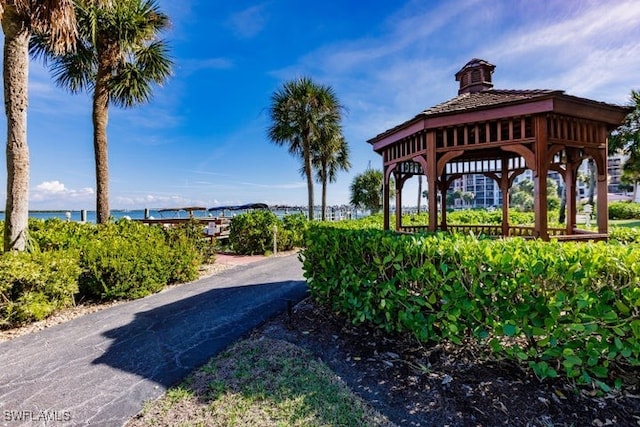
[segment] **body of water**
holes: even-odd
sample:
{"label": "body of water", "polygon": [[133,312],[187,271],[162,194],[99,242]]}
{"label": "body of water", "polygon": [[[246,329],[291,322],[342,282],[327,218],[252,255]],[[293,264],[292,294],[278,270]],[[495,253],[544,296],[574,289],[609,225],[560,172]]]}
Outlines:
{"label": "body of water", "polygon": [[[140,209],[138,210],[111,210],[111,216],[117,219],[126,217],[130,219],[145,219],[145,215],[156,219],[165,218],[189,218],[189,212],[182,210],[162,211],[159,209]],[[29,218],[45,219],[58,218],[62,220],[81,221],[84,215],[87,222],[96,223],[96,211],[91,211],[69,210],[71,211],[58,210],[54,211],[30,211]],[[369,214],[358,210],[341,207],[337,208],[328,208],[327,213],[327,218],[336,220],[360,218]],[[227,210],[225,211],[198,211],[194,212],[194,216],[198,218],[211,217],[232,217],[244,211]],[[282,208],[270,209],[279,217],[298,213],[307,214],[306,208]],[[321,209],[316,209],[315,216],[317,219],[321,218]],[[4,212],[0,212],[0,220],[5,220]]]}

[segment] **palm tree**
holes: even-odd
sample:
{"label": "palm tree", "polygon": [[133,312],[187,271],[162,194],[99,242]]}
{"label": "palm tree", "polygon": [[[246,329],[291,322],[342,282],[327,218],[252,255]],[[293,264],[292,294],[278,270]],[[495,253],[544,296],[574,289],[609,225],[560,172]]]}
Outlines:
{"label": "palm tree", "polygon": [[341,107],[335,94],[331,87],[317,84],[307,77],[304,77],[287,82],[272,95],[270,111],[271,125],[268,130],[268,136],[275,144],[280,145],[288,144],[289,153],[302,159],[302,165],[301,172],[306,176],[308,192],[308,215],[310,220],[314,218],[314,205],[312,159],[313,152],[327,132],[338,127],[341,119]]}
{"label": "palm tree", "polygon": [[172,64],[166,43],[159,38],[159,33],[170,25],[168,16],[159,10],[155,0],[75,0],[79,34],[76,53],[59,56],[48,50],[42,38],[35,38],[31,51],[51,60],[50,68],[57,84],[75,93],[85,90],[92,93],[93,101],[92,109],[93,135],[96,175],[96,210],[98,223],[106,223],[109,219],[108,164],[107,135],[108,111],[110,103],[126,108],[149,102],[154,84],[160,85],[170,76]]}
{"label": "palm tree", "polygon": [[[350,203],[357,208],[362,208],[367,209],[374,213],[378,212],[382,208],[383,196],[383,174],[381,170],[367,169],[366,171],[358,175],[354,178],[350,187],[351,196]],[[394,197],[395,192],[391,181],[389,194],[390,198]]]}
{"label": "palm tree", "polygon": [[327,186],[328,182],[335,182],[337,178],[337,174],[338,170],[348,171],[351,166],[349,159],[349,147],[338,128],[338,133],[329,136],[327,140],[321,140],[321,142],[314,152],[312,158],[312,164],[316,169],[316,181],[321,183],[322,187],[322,220],[326,220],[326,204]]}
{"label": "palm tree", "polygon": [[75,16],[71,0],[52,0],[35,2],[26,0],[0,0],[0,18],[4,35],[3,75],[4,87],[5,109],[7,120],[7,138],[6,151],[7,173],[7,192],[4,228],[4,250],[25,250],[27,240],[29,181],[29,151],[27,143],[27,119],[29,58],[28,53],[29,40],[34,31],[48,34],[51,42],[49,50],[60,53],[73,47],[75,38]]}
{"label": "palm tree", "polygon": [[624,123],[610,134],[608,147],[611,154],[621,149],[624,153],[631,154],[640,151],[640,91],[632,90],[630,96],[630,101],[629,105],[634,108],[626,117]]}

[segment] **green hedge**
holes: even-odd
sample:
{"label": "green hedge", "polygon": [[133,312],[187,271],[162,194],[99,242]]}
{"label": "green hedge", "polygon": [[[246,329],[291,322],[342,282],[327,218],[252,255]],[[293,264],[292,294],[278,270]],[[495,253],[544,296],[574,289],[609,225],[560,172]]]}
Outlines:
{"label": "green hedge", "polygon": [[304,235],[308,222],[303,214],[298,214],[285,216],[281,221],[276,214],[267,210],[256,210],[238,215],[231,220],[229,240],[232,249],[235,253],[252,255],[270,253],[273,249],[274,226],[276,228],[277,248],[284,251],[299,247],[304,243]]}
{"label": "green hedge", "polygon": [[194,279],[197,275],[197,270],[201,260],[200,255],[192,240],[178,230],[165,229],[159,226],[150,226],[127,220],[121,220],[115,223],[98,226],[98,238],[91,239],[83,245],[80,261],[82,272],[80,279],[80,293],[90,298],[106,300],[139,298],[160,291],[168,284],[180,281],[182,282]]}
{"label": "green hedge", "polygon": [[640,203],[624,202],[613,202],[608,206],[609,214],[609,219],[615,220],[640,219]]}
{"label": "green hedge", "polygon": [[42,320],[57,310],[74,305],[74,296],[78,290],[78,277],[80,273],[77,251],[58,250],[39,253],[25,253],[11,252],[0,255],[0,328],[11,327],[28,322]]}
{"label": "green hedge", "polygon": [[595,382],[603,388],[612,383],[617,369],[640,366],[640,252],[636,245],[577,243],[566,244],[523,239],[481,240],[471,237],[442,234],[430,235],[400,235],[379,230],[351,230],[315,225],[309,232],[306,249],[302,253],[304,273],[314,298],[351,318],[354,323],[372,323],[386,330],[413,333],[419,340],[436,342],[445,339],[458,344],[468,337],[480,340],[499,356],[507,356],[528,366],[541,378],[565,375],[581,383]]}

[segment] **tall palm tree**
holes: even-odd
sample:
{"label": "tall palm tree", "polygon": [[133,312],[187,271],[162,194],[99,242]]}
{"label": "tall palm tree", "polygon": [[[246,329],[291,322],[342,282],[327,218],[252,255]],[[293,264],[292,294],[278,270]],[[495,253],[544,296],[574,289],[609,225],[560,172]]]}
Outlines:
{"label": "tall palm tree", "polygon": [[337,172],[340,170],[348,171],[351,166],[349,159],[349,147],[341,133],[339,128],[325,139],[321,139],[312,156],[312,164],[316,169],[316,181],[322,184],[322,220],[326,220],[326,206],[327,186],[329,182],[335,182],[337,178]]}
{"label": "tall palm tree", "polygon": [[7,125],[6,159],[7,165],[7,192],[4,228],[4,250],[25,250],[27,241],[29,178],[29,151],[27,143],[27,129],[28,79],[29,60],[28,53],[29,39],[35,30],[49,35],[51,51],[60,53],[74,47],[75,33],[75,17],[72,0],[43,0],[39,1],[19,0],[0,0],[0,18],[4,35],[3,74],[5,106]]}
{"label": "tall palm tree", "polygon": [[166,43],[159,38],[160,32],[169,26],[168,16],[160,11],[155,0],[75,0],[79,36],[75,54],[56,55],[47,48],[43,38],[36,38],[32,45],[32,51],[51,60],[50,68],[57,83],[75,93],[85,90],[91,93],[93,98],[92,113],[94,150],[96,174],[96,211],[98,223],[106,223],[109,219],[108,162],[107,128],[109,103],[128,108],[150,101],[154,83],[160,85],[170,76],[172,64]]}
{"label": "tall palm tree", "polygon": [[268,130],[268,135],[271,140],[278,145],[288,144],[289,152],[295,156],[299,156],[302,160],[302,173],[306,176],[308,192],[308,215],[310,220],[314,218],[314,204],[312,159],[313,151],[328,129],[334,129],[338,126],[341,119],[341,107],[335,94],[331,87],[317,84],[307,77],[303,77],[298,79],[287,82],[272,95],[270,111],[271,125]]}

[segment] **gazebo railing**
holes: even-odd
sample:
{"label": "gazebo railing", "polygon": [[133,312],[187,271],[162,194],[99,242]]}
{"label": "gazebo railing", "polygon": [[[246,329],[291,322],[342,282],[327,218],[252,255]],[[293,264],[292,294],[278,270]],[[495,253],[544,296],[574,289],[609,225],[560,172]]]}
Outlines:
{"label": "gazebo railing", "polygon": [[[568,234],[565,228],[550,227],[548,230],[549,237],[561,241],[567,241],[608,240],[608,234],[595,233],[587,230],[574,229],[572,234]],[[502,224],[455,224],[451,225],[447,224],[447,231],[454,233],[469,234],[500,237],[502,234]],[[534,227],[517,225],[509,227],[509,237],[522,237],[529,238],[534,237]],[[417,225],[405,226],[403,225],[399,231],[403,233],[413,233],[428,232],[428,226],[424,225]],[[438,231],[442,231],[440,227]]]}

